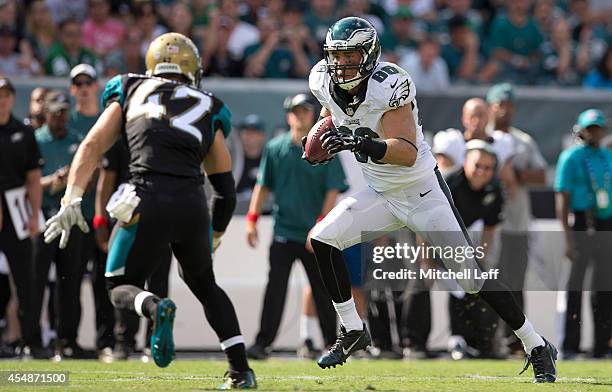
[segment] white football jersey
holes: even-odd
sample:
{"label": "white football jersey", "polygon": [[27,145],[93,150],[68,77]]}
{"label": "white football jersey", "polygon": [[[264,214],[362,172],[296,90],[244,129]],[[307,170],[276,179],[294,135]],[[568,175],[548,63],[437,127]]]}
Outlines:
{"label": "white football jersey", "polygon": [[409,104],[412,108],[412,113],[416,126],[416,145],[418,149],[417,159],[412,167],[388,164],[374,161],[370,158],[359,153],[355,153],[355,159],[358,161],[367,184],[377,192],[383,192],[407,187],[428,176],[432,176],[436,162],[424,137],[418,116],[418,109],[415,97],[416,93],[414,84],[407,72],[395,64],[384,62],[379,63],[368,80],[364,100],[357,106],[349,106],[335,101],[331,93],[331,77],[326,71],[325,60],[321,60],[311,71],[309,79],[309,86],[312,92],[322,105],[331,112],[333,123],[340,132],[348,132],[359,136],[367,135],[374,139],[378,138],[385,139],[385,134],[381,121],[385,112]]}

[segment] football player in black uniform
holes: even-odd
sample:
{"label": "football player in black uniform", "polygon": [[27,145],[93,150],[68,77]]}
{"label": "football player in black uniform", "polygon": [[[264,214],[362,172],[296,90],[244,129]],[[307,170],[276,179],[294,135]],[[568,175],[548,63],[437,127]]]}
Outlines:
{"label": "football player in black uniform", "polygon": [[[229,369],[223,388],[256,388],[255,377],[247,362],[244,341],[232,303],[226,294],[216,283],[212,265],[212,254],[231,218],[235,205],[235,189],[231,169],[231,159],[224,140],[230,130],[230,113],[225,104],[211,94],[198,90],[202,64],[198,51],[190,39],[178,33],[167,33],[157,38],[150,44],[146,57],[147,75],[128,74],[116,76],[107,83],[102,99],[105,110],[79,147],[72,164],[60,211],[46,223],[45,241],[51,241],[61,234],[60,247],[67,245],[72,226],[77,225],[83,232],[88,230],[80,209],[82,194],[103,153],[111,147],[121,133],[125,133],[130,153],[130,184],[117,200],[112,200],[107,208],[113,217],[123,222],[114,228],[110,243],[106,271],[110,298],[116,308],[131,310],[154,321],[154,329],[151,339],[152,356],[158,366],[165,367],[173,360],[174,348],[172,329],[176,306],[168,297],[162,299],[143,289],[145,282],[171,248],[180,265],[181,276],[204,307],[205,314],[229,359]],[[202,162],[207,176],[214,190],[211,220],[208,211],[203,186]]]}

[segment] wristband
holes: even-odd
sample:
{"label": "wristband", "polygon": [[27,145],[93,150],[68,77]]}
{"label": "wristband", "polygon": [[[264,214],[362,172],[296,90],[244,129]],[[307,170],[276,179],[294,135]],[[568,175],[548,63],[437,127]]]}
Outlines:
{"label": "wristband", "polygon": [[256,223],[259,217],[259,214],[251,212],[248,212],[246,216],[246,218],[247,222]]}
{"label": "wristband", "polygon": [[385,155],[387,150],[387,146],[386,142],[378,140],[371,139],[367,137],[363,137],[359,147],[359,151],[367,155],[373,159],[377,160],[381,160]]}
{"label": "wristband", "polygon": [[107,227],[109,226],[109,222],[107,218],[105,216],[101,215],[95,215],[93,219],[93,228],[96,230],[102,226]]}

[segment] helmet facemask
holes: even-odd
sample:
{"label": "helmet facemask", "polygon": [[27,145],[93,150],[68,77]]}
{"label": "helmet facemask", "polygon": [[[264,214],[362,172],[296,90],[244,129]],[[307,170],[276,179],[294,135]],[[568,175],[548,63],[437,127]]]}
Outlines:
{"label": "helmet facemask", "polygon": [[[333,83],[345,90],[350,90],[356,87],[373,72],[378,63],[380,56],[380,46],[376,30],[366,21],[359,18],[352,17],[341,20],[332,26],[328,32],[324,46],[324,51],[327,70],[331,77]],[[355,51],[361,55],[360,61],[355,64],[338,64],[335,58],[338,52]],[[356,75],[347,80],[344,76],[338,76],[338,70],[342,70],[344,75],[346,71],[352,71],[357,70]],[[356,23],[346,28],[342,27],[342,24],[351,23]],[[336,31],[336,25],[340,25],[341,32]],[[355,26],[354,31],[350,28]],[[350,18],[356,20],[351,22]]]}

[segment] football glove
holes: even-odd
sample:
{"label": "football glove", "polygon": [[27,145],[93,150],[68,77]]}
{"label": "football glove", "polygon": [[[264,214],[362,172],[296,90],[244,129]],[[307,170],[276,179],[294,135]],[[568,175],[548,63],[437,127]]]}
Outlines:
{"label": "football glove", "polygon": [[352,152],[361,151],[364,138],[363,137],[339,132],[334,130],[328,130],[321,136],[322,146],[329,154],[335,154],[341,151],[348,150]]}
{"label": "football glove", "polygon": [[44,233],[44,239],[45,243],[50,243],[54,240],[61,234],[59,246],[60,249],[64,249],[68,243],[72,226],[76,225],[85,233],[89,233],[89,228],[81,212],[81,205],[82,197],[70,197],[70,190],[67,189],[66,194],[62,200],[60,210],[46,222],[46,229]]}
{"label": "football glove", "polygon": [[140,199],[137,195],[134,185],[130,184],[122,184],[118,189],[111,197],[111,198],[107,204],[106,209],[111,217],[123,223],[128,223],[131,221],[133,213],[136,208],[140,203]]}
{"label": "football glove", "polygon": [[328,163],[335,158],[332,156],[328,159],[322,161],[314,162],[313,162],[308,159],[307,158],[305,154],[305,147],[307,139],[307,136],[302,136],[301,141],[304,152],[302,156],[302,159],[306,161],[311,165],[313,166],[324,165]]}

